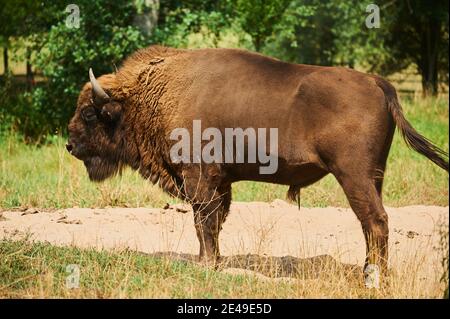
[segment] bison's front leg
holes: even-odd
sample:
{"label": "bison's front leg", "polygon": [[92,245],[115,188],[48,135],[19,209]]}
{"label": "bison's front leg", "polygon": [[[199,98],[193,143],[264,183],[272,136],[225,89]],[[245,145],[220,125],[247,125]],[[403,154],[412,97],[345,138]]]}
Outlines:
{"label": "bison's front leg", "polygon": [[231,186],[227,192],[218,191],[214,199],[210,200],[206,203],[198,204],[193,204],[195,228],[200,245],[200,253],[199,251],[200,261],[210,264],[215,264],[220,255],[219,244],[219,233],[229,211]]}
{"label": "bison's front leg", "polygon": [[225,181],[224,175],[219,166],[214,164],[209,165],[197,166],[191,166],[183,170],[184,187],[186,198],[192,205],[194,213],[194,219],[196,231],[200,244],[200,261],[210,264],[215,264],[220,256],[218,236],[223,224],[229,211],[231,200],[231,185]]}

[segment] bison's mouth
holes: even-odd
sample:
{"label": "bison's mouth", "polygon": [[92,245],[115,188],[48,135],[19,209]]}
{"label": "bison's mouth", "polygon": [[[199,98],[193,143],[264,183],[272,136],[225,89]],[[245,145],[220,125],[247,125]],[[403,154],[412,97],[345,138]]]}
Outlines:
{"label": "bison's mouth", "polygon": [[91,181],[101,182],[117,173],[119,169],[119,163],[110,161],[102,158],[98,156],[94,156],[86,159],[84,159],[84,164],[87,170],[89,177]]}

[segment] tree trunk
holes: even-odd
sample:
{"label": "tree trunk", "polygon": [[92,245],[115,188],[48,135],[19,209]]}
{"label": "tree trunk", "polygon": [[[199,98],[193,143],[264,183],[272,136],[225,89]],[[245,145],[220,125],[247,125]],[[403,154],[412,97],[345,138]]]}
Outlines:
{"label": "tree trunk", "polygon": [[31,90],[34,85],[34,76],[32,70],[31,61],[30,63],[31,57],[31,50],[27,48],[26,55],[26,76],[27,90]]}
{"label": "tree trunk", "polygon": [[419,63],[418,64],[422,79],[422,84],[423,96],[436,96],[438,93],[438,52],[439,40],[441,36],[441,26],[438,20],[432,17],[431,17],[422,33],[421,54]]}
{"label": "tree trunk", "polygon": [[143,12],[136,14],[132,23],[136,26],[147,36],[151,36],[152,32],[158,23],[158,17],[160,9],[160,0],[143,0]]}
{"label": "tree trunk", "polygon": [[254,38],[254,42],[255,50],[258,52],[260,52],[261,48],[261,37],[258,35],[257,34]]}
{"label": "tree trunk", "polygon": [[4,45],[3,52],[3,56],[4,70],[4,74],[7,74],[9,70],[8,52],[8,48],[5,46]]}

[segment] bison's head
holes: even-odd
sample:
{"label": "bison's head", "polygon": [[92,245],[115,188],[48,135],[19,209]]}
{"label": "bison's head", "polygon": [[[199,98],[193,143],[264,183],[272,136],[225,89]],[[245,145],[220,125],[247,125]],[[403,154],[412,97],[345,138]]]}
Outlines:
{"label": "bison's head", "polygon": [[97,80],[90,68],[89,72],[90,82],[86,83],[81,92],[78,99],[76,111],[68,126],[69,132],[69,140],[66,146],[67,150],[74,156],[83,161],[87,169],[90,179],[96,181],[101,181],[113,175],[119,171],[122,164],[123,153],[126,152],[124,142],[124,130],[123,126],[122,101],[118,98],[116,78],[113,74],[104,75]]}

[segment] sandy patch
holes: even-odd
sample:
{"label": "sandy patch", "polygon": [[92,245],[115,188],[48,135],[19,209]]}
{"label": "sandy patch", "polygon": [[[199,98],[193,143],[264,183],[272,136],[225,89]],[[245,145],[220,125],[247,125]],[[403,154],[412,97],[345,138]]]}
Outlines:
{"label": "sandy patch", "polygon": [[[51,212],[44,212],[31,209],[23,212],[17,211],[5,211],[0,214],[0,238],[18,238],[30,233],[32,240],[47,241],[56,245],[71,245],[109,249],[120,248],[127,248],[147,253],[169,252],[194,255],[198,254],[198,243],[194,229],[192,213],[188,206],[177,205],[166,208],[116,208],[100,209],[74,208]],[[229,216],[220,235],[221,253],[226,256],[231,256],[252,254],[262,257],[310,258],[327,255],[342,263],[362,265],[365,257],[365,246],[361,227],[353,212],[346,208],[303,208],[299,211],[297,207],[280,200],[270,203],[233,203]],[[449,216],[449,207],[425,206],[410,206],[398,208],[385,207],[389,215],[390,229],[390,266],[398,269],[406,266],[412,259],[420,261],[423,274],[438,273],[441,257],[437,249],[439,238],[437,231],[438,224],[443,221],[448,230]]]}

